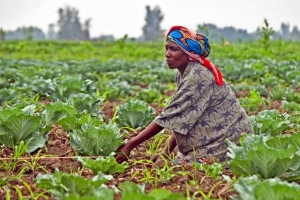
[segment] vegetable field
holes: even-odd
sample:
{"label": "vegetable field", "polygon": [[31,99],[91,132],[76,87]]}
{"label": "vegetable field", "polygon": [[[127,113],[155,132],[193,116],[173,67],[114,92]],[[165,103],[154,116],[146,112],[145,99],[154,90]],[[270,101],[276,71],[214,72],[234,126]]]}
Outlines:
{"label": "vegetable field", "polygon": [[166,129],[153,138],[134,149],[128,162],[117,164],[114,158],[115,151],[129,139],[135,136],[153,120],[169,102],[176,89],[175,82],[175,70],[169,70],[164,60],[164,42],[142,43],[130,42],[121,39],[114,42],[102,42],[16,41],[0,43],[0,199],[74,199],[134,200],[147,199],[151,200],[234,199],[250,200],[261,199],[298,199],[300,193],[300,42],[272,41],[265,47],[261,41],[226,44],[213,43],[210,58],[222,72],[224,78],[233,90],[250,117],[255,134],[242,136],[240,147],[228,140],[228,161],[219,164],[213,160],[201,165],[197,164],[191,166],[177,165],[172,162],[177,150],[169,159],[162,158],[154,164],[150,158],[159,154],[170,137],[171,131]]}

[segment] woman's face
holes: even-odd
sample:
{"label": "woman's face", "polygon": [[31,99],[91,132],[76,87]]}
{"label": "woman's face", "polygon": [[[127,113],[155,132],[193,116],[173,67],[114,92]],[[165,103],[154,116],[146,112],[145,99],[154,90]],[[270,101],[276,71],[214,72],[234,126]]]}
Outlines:
{"label": "woman's face", "polygon": [[170,69],[178,69],[182,74],[189,63],[189,58],[187,54],[182,51],[178,45],[174,42],[168,40],[165,45],[165,50],[166,62],[168,65]]}

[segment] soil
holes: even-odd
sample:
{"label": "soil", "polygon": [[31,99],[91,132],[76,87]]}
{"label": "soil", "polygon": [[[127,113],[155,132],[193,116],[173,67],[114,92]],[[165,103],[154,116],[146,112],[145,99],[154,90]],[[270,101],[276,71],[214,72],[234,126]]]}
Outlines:
{"label": "soil", "polygon": [[[70,141],[68,137],[68,133],[58,126],[54,126],[49,133],[49,138],[45,147],[34,153],[24,155],[19,159],[14,171],[6,170],[2,167],[0,169],[0,177],[16,177],[22,169],[26,169],[23,175],[8,182],[5,187],[0,187],[0,200],[5,199],[6,190],[10,189],[10,195],[11,199],[20,199],[14,186],[20,189],[23,197],[30,197],[31,192],[37,194],[45,192],[45,196],[38,199],[55,199],[48,193],[41,189],[37,188],[34,180],[38,174],[44,174],[46,173],[53,174],[55,169],[70,173],[75,173],[80,172],[81,177],[92,178],[94,175],[92,171],[86,168],[82,168],[82,164],[75,159],[76,153],[70,145]],[[201,188],[203,193],[207,195],[211,192],[210,198],[225,199],[230,199],[230,196],[237,195],[231,183],[226,181],[220,176],[215,179],[206,175],[204,171],[196,170],[192,166],[184,165],[176,165],[170,162],[169,165],[174,167],[172,173],[174,176],[169,180],[163,182],[151,183],[147,183],[139,181],[144,177],[145,166],[148,170],[155,169],[155,166],[148,163],[136,163],[136,161],[146,160],[151,158],[148,145],[153,139],[143,143],[131,151],[131,156],[128,162],[130,166],[123,174],[114,174],[114,179],[106,184],[109,187],[114,186],[118,187],[119,184],[125,181],[131,181],[140,184],[145,184],[145,189],[146,193],[156,188],[168,189],[174,193],[181,193],[185,195],[189,191],[191,196]],[[119,101],[105,103],[102,107],[102,111],[107,120],[113,117],[115,111],[114,108],[122,102]],[[1,164],[11,162],[13,158],[13,151],[9,148],[5,148],[0,153]],[[32,163],[30,158],[34,158],[39,157],[34,168],[26,163],[26,159]],[[223,174],[232,177],[232,172],[228,169],[223,169]],[[128,139],[137,135],[139,131],[135,132],[131,132],[125,137]],[[152,105],[156,110],[156,114],[160,113],[162,108],[152,103]],[[191,183],[191,181],[196,181],[196,188],[190,184],[187,189],[187,183]],[[115,200],[121,199],[120,194],[115,194]],[[171,131],[166,129],[163,134],[171,134]],[[199,193],[195,199],[203,199]],[[26,182],[30,187],[30,191],[23,182]],[[160,159],[156,164],[159,166],[162,164]],[[184,174],[177,172],[187,172]]]}

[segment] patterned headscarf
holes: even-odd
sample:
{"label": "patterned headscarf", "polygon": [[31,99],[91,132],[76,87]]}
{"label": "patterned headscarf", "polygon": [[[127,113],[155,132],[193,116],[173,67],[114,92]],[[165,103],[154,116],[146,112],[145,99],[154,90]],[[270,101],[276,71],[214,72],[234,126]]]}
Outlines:
{"label": "patterned headscarf", "polygon": [[223,82],[222,75],[220,71],[213,63],[206,59],[206,58],[210,53],[211,48],[210,47],[208,40],[206,37],[188,29],[182,26],[173,26],[169,31],[166,36],[166,39],[175,42],[188,56],[189,54],[189,59],[192,61],[198,61],[204,66],[212,70],[214,76],[218,85],[222,86]]}

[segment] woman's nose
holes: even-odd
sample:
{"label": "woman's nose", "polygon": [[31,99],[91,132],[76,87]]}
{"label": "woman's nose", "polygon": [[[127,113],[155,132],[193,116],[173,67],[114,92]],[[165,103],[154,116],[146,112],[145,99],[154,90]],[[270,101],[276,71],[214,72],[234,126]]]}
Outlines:
{"label": "woman's nose", "polygon": [[168,50],[165,51],[165,56],[168,57],[170,56],[170,54]]}

